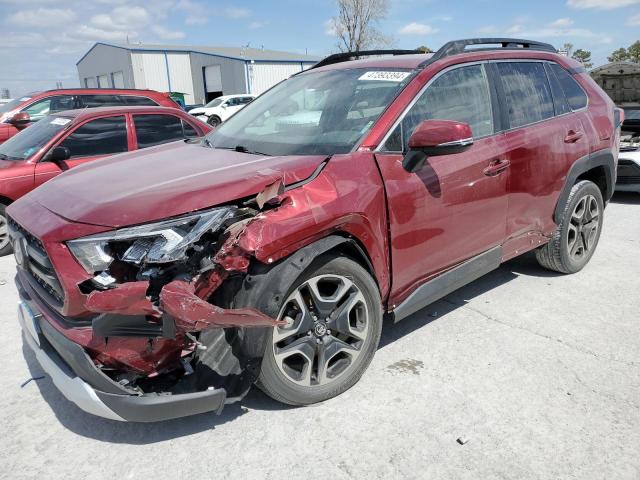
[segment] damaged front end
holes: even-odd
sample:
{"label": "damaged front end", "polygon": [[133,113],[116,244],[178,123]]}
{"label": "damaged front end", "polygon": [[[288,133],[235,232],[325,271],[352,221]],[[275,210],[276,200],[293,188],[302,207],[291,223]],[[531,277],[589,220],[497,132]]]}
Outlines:
{"label": "damaged front end", "polygon": [[[272,327],[283,323],[253,308],[229,308],[234,291],[240,286],[251,261],[251,255],[238,246],[247,226],[260,214],[259,210],[247,207],[226,206],[156,223],[102,233],[67,242],[68,249],[92,278],[77,285],[86,298],[85,308],[96,315],[91,321],[93,340],[87,350],[96,368],[130,395],[149,398],[162,397],[166,399],[197,395],[199,403],[206,402],[207,392],[215,394],[208,410],[219,410],[220,396],[228,403],[241,399],[257,378],[266,334]],[[146,357],[145,361],[130,358],[132,354]],[[252,205],[265,206],[264,198]]]}

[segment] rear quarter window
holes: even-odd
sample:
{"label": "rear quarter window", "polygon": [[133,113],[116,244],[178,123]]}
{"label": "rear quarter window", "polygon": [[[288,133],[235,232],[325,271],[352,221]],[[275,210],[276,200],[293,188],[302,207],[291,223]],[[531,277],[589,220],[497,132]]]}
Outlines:
{"label": "rear quarter window", "polygon": [[563,68],[559,65],[554,63],[555,64],[551,64],[551,68],[560,84],[570,106],[574,110],[578,110],[586,107],[588,103],[588,99],[586,94],[582,88],[574,78]]}

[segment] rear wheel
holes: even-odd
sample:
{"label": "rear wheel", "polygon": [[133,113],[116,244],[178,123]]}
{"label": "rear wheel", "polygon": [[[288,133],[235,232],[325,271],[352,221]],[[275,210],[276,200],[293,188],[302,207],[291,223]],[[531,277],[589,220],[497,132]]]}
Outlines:
{"label": "rear wheel", "polygon": [[[286,321],[286,325],[272,328],[268,335],[258,383],[263,391],[276,400],[293,405],[306,405],[322,401],[338,395],[354,385],[362,375],[373,358],[379,342],[382,325],[382,312],[379,292],[375,283],[367,271],[348,257],[325,254],[317,259],[290,285],[287,296],[280,303],[278,318]],[[264,297],[269,298],[269,287]]]}
{"label": "rear wheel", "polygon": [[600,189],[592,182],[584,180],[577,183],[572,189],[569,196],[560,222],[550,241],[545,245],[536,250],[536,256],[540,265],[548,269],[563,273],[574,273],[580,271],[588,262],[592,256],[598,243],[602,227],[604,204]]}
{"label": "rear wheel", "polygon": [[0,256],[6,256],[12,252],[12,248],[11,244],[9,240],[7,219],[5,213],[6,206],[0,203]]}

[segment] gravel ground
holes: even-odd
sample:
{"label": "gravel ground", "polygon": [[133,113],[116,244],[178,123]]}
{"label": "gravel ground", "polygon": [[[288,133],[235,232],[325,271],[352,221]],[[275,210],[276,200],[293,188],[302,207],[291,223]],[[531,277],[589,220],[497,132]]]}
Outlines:
{"label": "gravel ground", "polygon": [[563,277],[540,269],[531,253],[509,262],[493,273],[396,325],[386,325],[379,351],[363,380],[342,396],[313,407],[291,408],[278,404],[255,389],[241,404],[229,407],[219,416],[207,414],[155,424],[123,424],[87,415],[60,395],[48,377],[24,383],[43,372],[28,347],[23,347],[15,310],[17,297],[13,281],[13,258],[0,258],[0,317],[5,328],[0,338],[4,367],[0,382],[0,478],[154,478],[307,479],[387,478],[640,479],[640,219],[640,195],[616,196],[606,211],[604,231],[592,262],[579,274]]}

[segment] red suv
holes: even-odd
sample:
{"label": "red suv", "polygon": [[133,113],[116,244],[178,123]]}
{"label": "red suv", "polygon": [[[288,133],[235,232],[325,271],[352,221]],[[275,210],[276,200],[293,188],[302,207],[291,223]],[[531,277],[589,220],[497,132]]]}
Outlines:
{"label": "red suv", "polygon": [[68,110],[112,106],[163,106],[175,108],[181,108],[170,98],[169,93],[162,93],[150,90],[116,89],[62,89],[32,93],[0,106],[0,144],[16,134],[22,129],[52,113]]}
{"label": "red suv", "polygon": [[32,127],[22,132],[0,145],[0,257],[12,252],[7,232],[5,211],[7,206],[25,194],[64,171],[90,161],[125,152],[190,138],[200,137],[212,130],[210,126],[175,108],[157,107],[104,107],[95,109],[66,111],[47,116]]}
{"label": "red suv", "polygon": [[[71,171],[33,191],[8,209],[10,232],[16,252],[21,321],[27,341],[60,390],[84,410],[110,419],[150,421],[215,410],[241,399],[254,382],[274,399],[297,406],[329,399],[351,387],[365,371],[379,343],[383,318],[400,320],[523,252],[535,250],[542,267],[565,273],[577,272],[589,261],[599,240],[605,206],[615,184],[619,132],[613,103],[575,61],[558,55],[551,45],[515,39],[476,39],[448,43],[435,54],[378,51],[334,55],[263,94],[198,143],[174,143]],[[125,174],[121,164],[134,158],[137,174]],[[395,56],[349,61],[370,54]]]}

